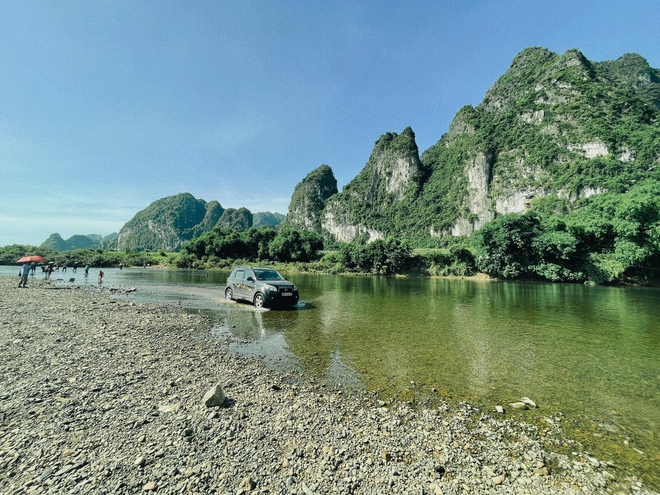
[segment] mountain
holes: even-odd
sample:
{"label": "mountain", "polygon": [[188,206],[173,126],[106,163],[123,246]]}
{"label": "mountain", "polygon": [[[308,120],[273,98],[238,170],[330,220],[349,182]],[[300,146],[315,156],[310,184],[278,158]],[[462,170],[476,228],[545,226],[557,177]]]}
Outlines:
{"label": "mountain", "polygon": [[253,227],[266,226],[271,226],[276,227],[280,225],[285,218],[285,215],[275,212],[274,213],[268,212],[257,212],[253,214]]}
{"label": "mountain", "polygon": [[283,227],[301,228],[322,233],[321,218],[328,198],[338,193],[337,182],[331,168],[327,165],[322,165],[311,172],[295,187],[290,204],[288,214],[282,223]]}
{"label": "mountain", "polygon": [[118,234],[115,233],[104,236],[98,234],[78,235],[74,235],[65,241],[58,233],[52,233],[48,239],[41,244],[41,247],[49,247],[57,251],[69,251],[79,249],[95,249],[99,248],[106,249],[111,249]]}
{"label": "mountain", "polygon": [[[624,192],[642,181],[660,178],[660,146],[659,71],[653,68],[639,55],[627,54],[615,61],[591,62],[578,50],[570,50],[561,55],[535,46],[524,50],[515,57],[508,69],[487,92],[481,104],[461,108],[440,140],[420,156],[412,129],[406,128],[399,134],[388,132],[376,141],[373,152],[362,171],[337,194],[327,199],[323,208],[300,208],[302,202],[295,191],[285,223],[317,227],[330,239],[347,242],[358,239],[369,241],[391,235],[404,236],[421,244],[433,237],[470,235],[501,214],[525,211],[542,203],[565,209],[575,208],[581,199],[607,192]],[[305,190],[307,178],[296,187]]]}
{"label": "mountain", "polygon": [[[209,231],[216,226],[229,227],[240,231],[247,230],[254,225],[253,214],[246,208],[232,209],[225,209],[215,200],[208,202],[195,198],[189,193],[182,193],[176,195],[158,199],[139,212],[121,228],[117,236],[116,249],[121,250],[154,250],[175,251],[179,249],[182,243]],[[262,218],[267,218],[272,221],[271,225],[279,225],[276,215],[266,212],[260,214]]]}

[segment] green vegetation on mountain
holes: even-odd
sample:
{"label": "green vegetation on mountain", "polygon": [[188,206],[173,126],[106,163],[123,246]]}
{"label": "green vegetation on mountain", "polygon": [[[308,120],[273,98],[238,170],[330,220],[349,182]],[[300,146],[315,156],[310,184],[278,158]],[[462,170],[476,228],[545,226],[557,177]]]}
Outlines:
{"label": "green vegetation on mountain", "polygon": [[70,251],[80,249],[113,249],[116,245],[117,232],[106,236],[102,236],[98,234],[78,235],[74,235],[65,241],[58,233],[53,233],[40,246],[51,248],[57,251]]}
{"label": "green vegetation on mountain", "polygon": [[[246,208],[232,209],[224,209],[216,200],[208,202],[195,198],[188,192],[156,200],[126,223],[117,235],[116,248],[122,251],[139,251],[152,250],[177,251],[184,242],[210,231],[216,226],[220,226],[238,230],[249,230],[253,225],[253,214]],[[265,212],[260,216],[275,225],[279,224],[277,215]]]}
{"label": "green vegetation on mountain", "polygon": [[253,227],[266,226],[278,227],[283,221],[285,219],[285,215],[275,212],[257,212],[253,214]]}
{"label": "green vegetation on mountain", "polygon": [[[653,264],[658,262],[654,203],[650,199],[660,180],[660,70],[651,68],[643,57],[629,53],[614,61],[590,62],[576,49],[559,55],[543,48],[527,48],[515,57],[509,69],[487,92],[481,105],[459,109],[447,133],[419,157],[413,131],[409,127],[400,134],[386,133],[377,142],[365,167],[340,193],[328,199],[322,212],[315,211],[309,221],[321,219],[321,233],[332,242],[370,243],[391,237],[409,240],[415,248],[451,246],[450,237],[475,235],[466,243],[478,256],[478,268],[497,277],[530,277],[551,280],[608,282],[622,279],[641,280],[654,277]],[[630,209],[646,211],[644,219],[624,220]],[[297,225],[305,226],[305,219],[297,218]]]}
{"label": "green vegetation on mountain", "polygon": [[253,217],[251,212],[245,208],[241,208],[237,209],[226,209],[218,221],[217,225],[243,231],[249,229],[253,224]]}
{"label": "green vegetation on mountain", "polygon": [[411,128],[407,128],[400,134],[389,132],[379,138],[367,163],[361,172],[343,188],[342,192],[328,199],[324,215],[323,229],[329,233],[331,238],[340,241],[349,241],[354,239],[353,230],[344,233],[344,226],[357,226],[357,235],[369,239],[369,231],[376,231],[394,235],[406,232],[406,227],[414,220],[411,215],[424,177],[414,134]]}
{"label": "green vegetation on mountain", "polygon": [[338,193],[336,178],[328,165],[321,165],[306,176],[295,188],[289,206],[289,212],[282,223],[282,227],[299,228],[307,229],[321,234],[321,218],[327,199]]}

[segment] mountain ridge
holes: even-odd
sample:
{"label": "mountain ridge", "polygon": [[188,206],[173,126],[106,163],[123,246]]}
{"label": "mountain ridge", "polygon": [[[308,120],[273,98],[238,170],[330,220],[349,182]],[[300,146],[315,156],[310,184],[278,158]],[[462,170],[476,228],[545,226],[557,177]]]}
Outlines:
{"label": "mountain ridge", "polygon": [[[405,236],[420,245],[446,235],[469,236],[500,215],[525,212],[542,198],[554,197],[568,208],[574,207],[580,200],[609,191],[625,192],[635,184],[648,179],[659,179],[660,150],[659,105],[660,71],[651,68],[642,56],[627,54],[614,61],[591,62],[578,50],[569,50],[560,55],[544,48],[530,47],[515,55],[509,68],[489,89],[477,107],[465,106],[457,112],[448,130],[435,145],[419,154],[412,129],[407,127],[401,134],[387,132],[379,138],[366,165],[339,193],[327,199],[322,212],[314,212],[315,218],[321,217],[321,226],[314,228],[332,241],[371,241],[389,236]],[[287,217],[287,221],[304,228],[308,219]]]}

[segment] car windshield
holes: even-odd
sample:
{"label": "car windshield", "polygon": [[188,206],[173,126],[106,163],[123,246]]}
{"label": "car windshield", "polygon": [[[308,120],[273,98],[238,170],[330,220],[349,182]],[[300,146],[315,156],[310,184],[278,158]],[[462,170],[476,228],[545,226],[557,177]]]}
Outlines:
{"label": "car windshield", "polygon": [[285,280],[276,270],[268,269],[254,269],[257,280]]}

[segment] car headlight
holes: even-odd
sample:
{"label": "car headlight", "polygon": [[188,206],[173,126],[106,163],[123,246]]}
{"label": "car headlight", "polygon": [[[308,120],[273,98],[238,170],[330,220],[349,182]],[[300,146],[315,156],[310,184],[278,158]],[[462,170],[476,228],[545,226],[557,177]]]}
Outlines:
{"label": "car headlight", "polygon": [[296,285],[294,283],[293,287],[293,291],[298,291],[298,289]]}
{"label": "car headlight", "polygon": [[277,292],[277,288],[274,286],[266,284],[264,287],[267,290]]}

